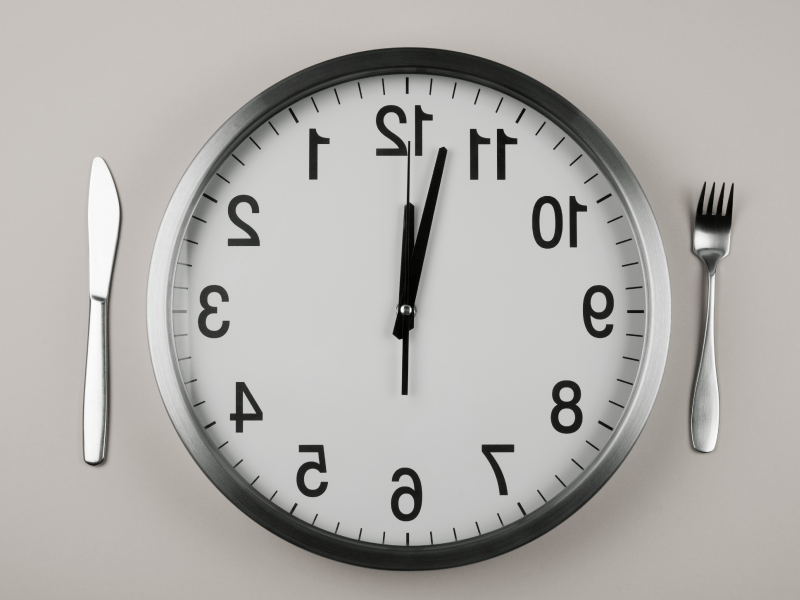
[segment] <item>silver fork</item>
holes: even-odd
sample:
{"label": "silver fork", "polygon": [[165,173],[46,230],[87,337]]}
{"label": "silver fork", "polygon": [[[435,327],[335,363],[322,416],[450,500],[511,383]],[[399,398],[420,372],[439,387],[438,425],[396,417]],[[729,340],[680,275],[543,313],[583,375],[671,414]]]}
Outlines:
{"label": "silver fork", "polygon": [[723,182],[715,213],[714,208],[714,183],[710,192],[707,212],[703,215],[703,209],[706,184],[704,183],[697,209],[693,240],[693,251],[707,267],[708,275],[708,301],[704,340],[693,394],[691,420],[691,435],[694,448],[701,452],[711,452],[715,447],[718,435],[719,423],[719,389],[716,371],[714,339],[714,311],[716,271],[718,263],[729,254],[733,205],[734,185],[731,185],[727,209],[723,215],[723,209],[725,185]]}

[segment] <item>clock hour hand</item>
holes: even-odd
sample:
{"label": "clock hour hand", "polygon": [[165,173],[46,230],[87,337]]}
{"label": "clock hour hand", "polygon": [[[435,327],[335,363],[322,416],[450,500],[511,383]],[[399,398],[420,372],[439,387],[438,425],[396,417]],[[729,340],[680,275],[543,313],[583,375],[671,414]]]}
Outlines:
{"label": "clock hour hand", "polygon": [[[413,249],[408,270],[408,286],[405,293],[401,293],[401,297],[405,300],[405,304],[411,307],[413,316],[425,255],[429,239],[443,174],[448,149],[441,147],[438,152],[425,204],[421,218],[419,231],[416,240],[413,244]],[[398,312],[394,326],[393,335],[399,339],[403,338],[403,316]],[[413,320],[412,320],[409,328],[413,327]]]}

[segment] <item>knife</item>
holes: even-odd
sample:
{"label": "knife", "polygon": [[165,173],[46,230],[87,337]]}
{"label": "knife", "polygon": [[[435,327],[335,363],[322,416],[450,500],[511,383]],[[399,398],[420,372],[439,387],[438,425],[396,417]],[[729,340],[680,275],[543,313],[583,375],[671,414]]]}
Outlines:
{"label": "knife", "polygon": [[83,439],[84,461],[90,465],[100,465],[105,459],[107,444],[108,387],[109,379],[107,333],[108,299],[120,225],[120,206],[116,188],[108,166],[102,158],[97,157],[93,160],[90,180],[88,206],[89,260],[90,274],[90,307],[83,412]]}

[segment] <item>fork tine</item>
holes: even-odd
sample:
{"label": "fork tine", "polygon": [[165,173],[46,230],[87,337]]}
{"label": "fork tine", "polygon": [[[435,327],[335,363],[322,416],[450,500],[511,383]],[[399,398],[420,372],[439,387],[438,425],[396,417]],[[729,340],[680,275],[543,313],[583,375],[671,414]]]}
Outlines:
{"label": "fork tine", "polygon": [[725,187],[725,183],[723,182],[719,196],[717,205],[716,210],[714,213],[715,216],[722,216],[723,209],[723,205],[725,200],[724,195]]}
{"label": "fork tine", "polygon": [[708,206],[707,213],[706,211],[707,216],[713,216],[715,184],[715,182],[712,182],[712,187],[709,194]]}
{"label": "fork tine", "polygon": [[702,217],[703,211],[704,200],[706,188],[706,182],[704,182],[699,201],[697,209],[696,220],[698,220]]}
{"label": "fork tine", "polygon": [[727,223],[731,223],[732,219],[732,215],[734,195],[734,183],[731,184],[730,194],[726,211],[724,218],[727,222]]}

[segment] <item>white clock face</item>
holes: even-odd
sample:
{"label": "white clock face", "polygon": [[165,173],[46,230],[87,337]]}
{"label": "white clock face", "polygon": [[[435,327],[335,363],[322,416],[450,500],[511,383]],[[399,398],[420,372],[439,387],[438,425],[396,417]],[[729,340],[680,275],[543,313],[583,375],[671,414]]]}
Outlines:
{"label": "white clock face", "polygon": [[[222,457],[249,486],[295,518],[344,537],[385,545],[437,545],[479,536],[511,524],[553,500],[593,463],[622,417],[639,370],[645,331],[645,279],[631,223],[613,185],[576,141],[533,108],[486,86],[441,76],[399,74],[355,80],[314,93],[271,118],[242,141],[211,178],[190,219],[175,267],[172,313],[176,356],[197,421]],[[401,394],[403,343],[392,335],[399,298],[407,172],[406,142],[411,148],[409,197],[419,224],[440,147],[447,150],[408,342],[408,395]]]}

